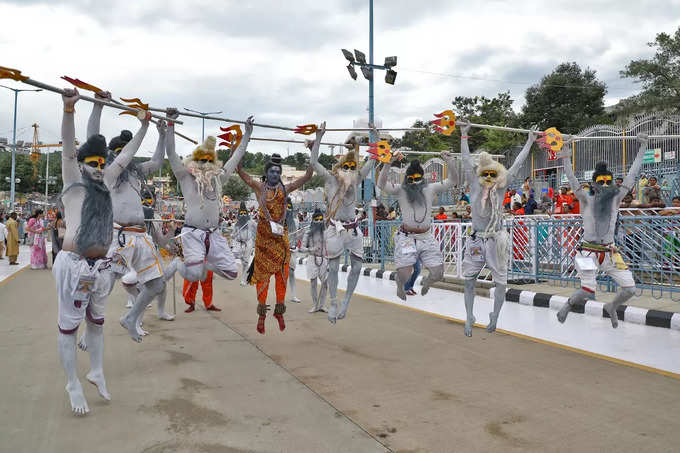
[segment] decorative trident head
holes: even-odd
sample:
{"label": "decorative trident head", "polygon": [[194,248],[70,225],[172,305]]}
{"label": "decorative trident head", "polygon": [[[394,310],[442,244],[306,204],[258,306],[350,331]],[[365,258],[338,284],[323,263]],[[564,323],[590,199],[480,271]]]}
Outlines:
{"label": "decorative trident head", "polygon": [[545,149],[548,153],[548,160],[553,160],[557,159],[557,154],[562,148],[564,144],[563,135],[554,127],[546,129],[541,136],[536,141],[540,147]]}
{"label": "decorative trident head", "polygon": [[4,67],[0,66],[0,79],[6,78],[11,79],[18,81],[23,81],[29,79],[29,77],[22,75],[20,70]]}
{"label": "decorative trident head", "polygon": [[310,135],[314,133],[318,130],[318,126],[314,124],[309,124],[305,125],[297,126],[294,130],[295,133],[306,135]]}
{"label": "decorative trident head", "polygon": [[137,116],[140,120],[144,117],[141,111],[147,112],[149,108],[149,104],[145,104],[138,98],[132,98],[128,99],[124,98],[119,98],[126,103],[128,107],[134,108],[138,110],[132,111],[123,111],[118,114],[121,115],[130,115]]}
{"label": "decorative trident head", "polygon": [[371,155],[371,159],[375,159],[383,163],[387,163],[391,160],[392,156],[391,147],[389,143],[385,140],[381,140],[376,143],[369,143],[370,148],[366,151]]}
{"label": "decorative trident head", "polygon": [[66,76],[63,76],[60,78],[66,81],[79,88],[97,93],[97,92],[104,91],[99,88],[95,86],[85,82],[79,79],[74,79],[70,77]]}
{"label": "decorative trident head", "polygon": [[452,110],[446,110],[438,114],[433,115],[439,119],[435,120],[431,120],[429,123],[435,125],[434,130],[448,136],[452,134],[454,130],[456,121],[456,117]]}
{"label": "decorative trident head", "polygon": [[225,141],[219,143],[220,146],[225,145],[233,150],[237,148],[241,142],[242,136],[242,131],[239,125],[233,125],[226,128],[220,127],[221,132],[222,131],[226,133],[217,136],[221,139]]}

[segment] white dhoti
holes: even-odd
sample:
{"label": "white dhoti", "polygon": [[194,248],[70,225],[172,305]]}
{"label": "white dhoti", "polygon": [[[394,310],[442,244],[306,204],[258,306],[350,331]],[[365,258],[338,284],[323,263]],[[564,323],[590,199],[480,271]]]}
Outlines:
{"label": "white dhoti", "polygon": [[317,256],[310,254],[307,258],[306,263],[306,267],[307,277],[311,280],[317,278],[322,282],[326,281],[328,277],[328,259],[324,256]]}
{"label": "white dhoti", "polygon": [[227,243],[226,238],[217,231],[212,232],[190,227],[183,227],[181,235],[185,267],[205,265],[207,269],[212,270],[223,276],[227,273],[237,273],[238,269],[234,256]]}
{"label": "white dhoti", "polygon": [[494,283],[507,284],[508,260],[507,248],[509,241],[509,234],[505,231],[500,231],[488,235],[484,239],[481,233],[477,233],[475,238],[471,237],[467,238],[462,266],[463,266],[463,276],[465,280],[476,279],[478,275],[485,265],[491,271]]}
{"label": "white dhoti", "polygon": [[595,293],[597,286],[596,278],[599,272],[604,272],[614,280],[621,288],[633,288],[636,286],[631,272],[628,268],[620,254],[609,251],[587,250],[585,244],[582,250],[578,251],[574,258],[578,276],[581,281],[581,288],[591,293]]}
{"label": "white dhoti", "polygon": [[394,240],[395,244],[394,258],[397,269],[405,267],[412,266],[419,259],[424,267],[431,268],[438,266],[443,265],[443,256],[440,250],[440,245],[434,238],[431,231],[420,233],[407,233],[399,230]]}
{"label": "white dhoti", "polygon": [[123,283],[127,285],[133,285],[137,283],[143,284],[149,281],[162,277],[163,273],[162,261],[151,236],[135,227],[130,227],[121,231],[121,227],[115,225],[112,243],[107,256],[113,258],[113,271],[118,274],[124,274]]}
{"label": "white dhoti", "polygon": [[346,250],[358,258],[363,259],[363,236],[358,223],[354,223],[348,230],[335,222],[331,222],[326,231],[326,243],[327,255],[329,259],[337,258]]}
{"label": "white dhoti", "polygon": [[58,301],[58,327],[60,332],[64,334],[74,334],[85,317],[94,324],[102,325],[104,321],[106,301],[112,279],[112,275],[109,267],[110,259],[104,258],[93,261],[73,252],[61,250],[54,261],[52,271],[56,281]]}

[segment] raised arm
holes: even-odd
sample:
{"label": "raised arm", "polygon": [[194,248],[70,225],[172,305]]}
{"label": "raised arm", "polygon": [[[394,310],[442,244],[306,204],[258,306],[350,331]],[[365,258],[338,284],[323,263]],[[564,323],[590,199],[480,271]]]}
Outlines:
{"label": "raised arm", "polygon": [[156,149],[151,159],[140,164],[140,168],[144,175],[147,175],[154,172],[162,167],[164,159],[166,138],[166,126],[165,121],[159,120],[156,124],[159,136],[159,138]]}
{"label": "raised arm", "polygon": [[466,181],[469,185],[474,179],[474,167],[468,143],[470,126],[466,124],[461,126],[461,144],[462,164]]}
{"label": "raised arm", "polygon": [[316,132],[316,136],[314,144],[312,146],[310,156],[310,165],[304,175],[286,186],[287,194],[303,186],[306,182],[310,180],[313,175],[314,167],[318,162],[320,144],[325,131],[325,122],[323,122]]}
{"label": "raised arm", "polygon": [[[571,189],[580,201],[585,195],[585,191],[581,187],[579,182],[575,176],[572,165],[571,160],[571,155],[562,158],[564,170],[568,180]],[[565,142],[564,146],[569,146],[569,144]]]}
{"label": "raised arm", "polygon": [[374,168],[375,164],[375,160],[373,159],[369,159],[369,161],[365,164],[361,168],[359,173],[360,181],[363,181],[367,176]]}
{"label": "raised arm", "polygon": [[[165,140],[166,153],[172,170],[177,180],[189,175],[189,174],[181,159],[177,154],[175,150],[175,145],[174,122],[168,122]],[[168,108],[167,113],[168,117],[174,119],[178,118],[178,111],[174,108]]]}
{"label": "raised arm", "polygon": [[143,113],[145,118],[140,120],[141,124],[140,128],[130,141],[126,144],[118,155],[111,164],[105,168],[104,173],[105,181],[109,186],[115,182],[123,171],[132,160],[135,154],[138,150],[146,134],[151,116],[151,112],[147,111]]}
{"label": "raised arm", "polygon": [[648,135],[640,133],[637,137],[640,147],[635,159],[633,163],[630,168],[628,173],[624,179],[622,186],[626,188],[627,192],[631,191],[635,183],[635,181],[640,172],[645,152],[647,148],[648,142]]}
{"label": "raised arm", "polygon": [[455,167],[455,161],[452,154],[447,151],[442,151],[440,154],[442,158],[446,161],[448,175],[446,180],[441,182],[434,183],[430,185],[432,189],[435,193],[443,192],[454,186],[456,182],[457,178],[457,171]]}
{"label": "raised arm", "polygon": [[80,182],[81,174],[77,160],[77,154],[75,146],[74,105],[78,101],[79,97],[77,90],[73,89],[65,89],[62,97],[64,105],[64,110],[62,122],[62,179],[65,188],[76,182]]}
{"label": "raised arm", "polygon": [[223,173],[221,176],[222,181],[226,182],[232,174],[242,159],[246,151],[253,129],[253,116],[249,116],[245,124],[245,132],[239,145],[233,154],[223,166]]}
{"label": "raised arm", "polygon": [[[318,160],[318,156],[321,139],[312,141],[310,140],[306,141],[306,146],[310,149],[311,153],[316,152],[317,158],[311,164],[315,172],[325,180],[332,178],[334,179],[334,177]],[[325,133],[325,122],[323,122],[321,126]],[[319,130],[317,130],[317,138],[319,133]]]}
{"label": "raised arm", "polygon": [[396,153],[392,158],[389,164],[384,164],[381,170],[377,181],[377,185],[380,190],[392,195],[396,194],[401,190],[401,185],[388,182],[388,179],[392,164],[400,160],[404,157],[400,153]]}
{"label": "raised arm", "polygon": [[[100,124],[101,116],[103,109],[103,104],[93,103],[93,108],[90,116],[88,121],[87,130],[87,138],[93,135],[100,133]],[[95,94],[95,98],[104,100],[111,101],[111,93],[107,91],[101,91],[96,93]]]}
{"label": "raised arm", "polygon": [[244,171],[239,164],[236,168],[237,173],[241,178],[245,184],[252,188],[257,194],[261,191],[262,185],[260,182],[253,180],[251,176]]}
{"label": "raised arm", "polygon": [[508,183],[510,183],[516,176],[527,157],[531,148],[537,137],[536,129],[535,125],[531,130],[532,131],[528,135],[527,141],[521,151],[508,171]]}
{"label": "raised arm", "polygon": [[313,165],[310,165],[307,170],[303,176],[295,180],[286,186],[286,192],[289,193],[294,191],[301,187],[312,178],[313,174]]}

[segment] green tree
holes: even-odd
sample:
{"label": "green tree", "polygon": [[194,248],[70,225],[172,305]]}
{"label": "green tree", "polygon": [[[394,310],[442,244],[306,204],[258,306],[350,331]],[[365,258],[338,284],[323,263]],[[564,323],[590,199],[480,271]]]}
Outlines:
{"label": "green tree", "polygon": [[238,201],[243,201],[247,200],[249,196],[252,191],[249,186],[244,183],[238,175],[232,175],[227,182],[223,185],[222,189],[222,193],[228,196],[232,199]]}
{"label": "green tree", "polygon": [[522,110],[522,123],[526,126],[537,124],[541,131],[553,126],[563,133],[574,134],[587,127],[595,124],[611,122],[610,118],[604,113],[604,96],[607,91],[606,84],[598,80],[596,76],[596,71],[589,69],[582,70],[576,62],[559,64],[551,73],[543,77],[539,83],[528,88],[525,95],[526,102]]}
{"label": "green tree", "polygon": [[655,48],[656,52],[653,58],[633,60],[620,72],[621,78],[634,78],[637,82],[642,84],[643,90],[639,94],[623,100],[617,108],[617,114],[635,113],[657,111],[666,111],[677,114],[680,110],[680,26],[673,35],[662,33],[657,34],[655,41],[648,43],[649,47]]}
{"label": "green tree", "polygon": [[418,119],[412,126],[414,128],[425,128],[424,130],[410,131],[406,131],[402,137],[393,140],[392,148],[409,148],[415,151],[439,151],[449,149],[453,146],[453,141],[447,137],[434,131],[433,126]]}
{"label": "green tree", "polygon": [[328,170],[331,170],[336,161],[335,157],[329,154],[320,154],[318,159],[320,164],[325,168]]}
{"label": "green tree", "polygon": [[[453,101],[454,109],[459,120],[468,120],[473,123],[515,127],[518,123],[517,115],[512,108],[514,101],[510,96],[509,92],[503,92],[492,98],[481,96],[468,97],[458,96]],[[469,142],[471,149],[483,148],[488,151],[497,152],[508,150],[521,140],[521,135],[508,132],[486,129],[471,128],[469,134]],[[459,150],[460,133],[456,130],[455,137]]]}

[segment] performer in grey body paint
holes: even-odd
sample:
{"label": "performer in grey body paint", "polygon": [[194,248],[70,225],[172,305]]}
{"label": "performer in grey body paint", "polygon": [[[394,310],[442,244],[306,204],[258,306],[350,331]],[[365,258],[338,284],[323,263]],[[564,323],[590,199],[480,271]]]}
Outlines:
{"label": "performer in grey body paint", "polygon": [[289,302],[299,303],[302,301],[296,296],[295,287],[295,272],[297,257],[297,246],[298,240],[301,236],[301,232],[297,230],[299,226],[296,220],[296,212],[294,206],[289,196],[286,200],[287,205],[285,225],[287,226],[290,253],[288,281],[287,291],[288,291],[290,295]]}
{"label": "performer in grey body paint", "polygon": [[248,213],[245,202],[241,202],[239,208],[236,222],[232,228],[231,240],[232,242],[232,250],[236,259],[241,260],[242,270],[242,275],[240,285],[243,286],[247,285],[246,278],[247,270],[252,256],[254,241],[256,233],[257,223],[252,219]]}
{"label": "performer in grey body paint", "polygon": [[[119,320],[121,324],[128,332],[134,341],[141,342],[141,337],[144,332],[139,328],[141,314],[153,299],[165,291],[165,284],[160,256],[153,244],[153,240],[147,232],[141,197],[142,185],[148,175],[162,166],[163,162],[166,129],[164,120],[157,124],[159,139],[153,158],[140,164],[131,160],[124,168],[118,168],[115,177],[105,177],[105,182],[111,193],[113,205],[114,235],[107,255],[114,258],[113,272],[118,276],[122,276],[121,280],[128,293],[135,296],[134,304],[131,310]],[[132,134],[128,131],[122,131],[120,136],[112,139],[109,145],[110,152],[107,161],[111,162],[109,166],[117,165],[115,158],[129,145]],[[101,116],[103,105],[95,103],[88,123],[88,137],[99,133]],[[98,97],[110,99],[110,92],[99,92]],[[161,319],[172,320],[170,315],[165,314]],[[142,143],[136,143],[137,148]],[[138,283],[141,290],[137,290]]]}
{"label": "performer in grey body paint", "polygon": [[466,181],[470,188],[472,227],[472,233],[466,242],[463,263],[463,276],[465,280],[464,295],[467,318],[464,329],[465,335],[470,337],[475,319],[473,313],[475,282],[485,264],[491,271],[495,287],[493,312],[489,314],[488,332],[494,332],[499,314],[505,299],[507,278],[508,249],[510,245],[510,239],[502,224],[503,209],[502,204],[505,189],[516,176],[529,153],[531,147],[537,137],[535,132],[530,133],[526,143],[509,170],[495,160],[486,152],[478,153],[479,163],[475,166],[468,144],[468,133],[470,126],[463,125],[461,129],[461,144],[462,160]]}
{"label": "performer in grey body paint", "polygon": [[[184,260],[175,258],[164,274],[167,281],[177,269],[187,281],[205,280],[208,269],[228,280],[236,279],[238,267],[225,238],[218,229],[222,200],[221,192],[222,184],[228,180],[246,151],[253,128],[253,118],[249,117],[245,125],[245,130],[241,142],[227,162],[223,165],[218,161],[215,149],[216,137],[208,136],[203,144],[196,148],[184,164],[175,151],[174,123],[169,123],[166,141],[166,152],[173,171],[181,187],[187,206],[184,225],[181,232]],[[176,118],[178,114],[175,108],[167,109],[169,118]]]}
{"label": "performer in grey body paint", "polygon": [[396,283],[398,297],[406,301],[404,286],[413,272],[413,266],[417,260],[421,260],[422,264],[429,270],[429,275],[423,280],[422,295],[426,295],[431,285],[443,278],[443,258],[439,244],[434,238],[431,231],[432,215],[432,204],[434,196],[451,188],[457,179],[453,157],[449,152],[443,151],[440,155],[446,161],[448,172],[448,177],[446,181],[428,184],[425,178],[424,171],[418,159],[411,161],[405,173],[403,184],[395,184],[387,182],[392,163],[403,158],[398,152],[392,159],[389,165],[384,166],[379,176],[377,185],[382,190],[391,195],[397,195],[402,213],[402,225],[394,240],[395,244],[394,258],[397,270]]}
{"label": "performer in grey body paint", "polygon": [[[308,255],[306,262],[306,266],[307,276],[310,280],[312,301],[313,305],[309,312],[312,313],[319,311],[326,312],[325,306],[325,301],[327,289],[328,267],[328,260],[326,256],[325,221],[323,213],[317,207],[312,216],[312,221],[309,230],[304,234],[299,251]],[[322,286],[317,291],[317,279]]]}
{"label": "performer in grey body paint", "polygon": [[61,196],[67,221],[62,250],[58,254],[53,266],[58,298],[58,352],[67,377],[66,387],[74,414],[83,415],[90,411],[77,375],[76,334],[82,320],[87,319],[87,340],[91,369],[87,376],[88,381],[94,384],[103,398],[110,401],[103,372],[103,327],[106,301],[111,283],[110,260],[106,255],[112,241],[114,212],[110,192],[105,181],[115,181],[132,159],[146,132],[150,115],[145,116],[139,131],[123,149],[110,166],[106,165],[107,148],[105,138],[98,134],[90,136],[79,149],[75,150],[74,106],[78,99],[78,90],[65,89],[63,94],[64,110],[62,125],[62,177],[65,185]]}
{"label": "performer in grey body paint", "polygon": [[632,297],[635,293],[635,283],[631,272],[623,260],[614,242],[614,238],[619,206],[622,200],[633,188],[641,167],[648,141],[647,134],[637,134],[640,146],[637,156],[621,186],[614,185],[612,173],[608,170],[606,162],[598,162],[592,177],[592,185],[588,192],[582,189],[574,174],[570,156],[563,158],[564,168],[572,190],[580,202],[583,225],[583,240],[575,257],[575,264],[581,283],[581,288],[575,291],[557,314],[558,319],[562,324],[575,303],[582,304],[589,299],[595,299],[596,277],[601,270],[614,279],[620,288],[612,302],[605,304],[604,308],[610,317],[613,329],[618,326],[617,308]]}
{"label": "performer in grey body paint", "polygon": [[[357,284],[363,261],[363,237],[355,216],[356,191],[363,180],[375,166],[372,159],[358,170],[358,156],[354,151],[350,151],[341,157],[330,172],[317,162],[313,163],[315,172],[324,178],[328,227],[326,231],[327,251],[329,262],[329,272],[328,283],[330,294],[330,308],[328,312],[328,319],[332,324],[346,316],[350,300]],[[351,263],[351,267],[347,280],[346,293],[338,309],[337,297],[338,275],[340,267],[340,260],[345,250],[349,251]]]}

